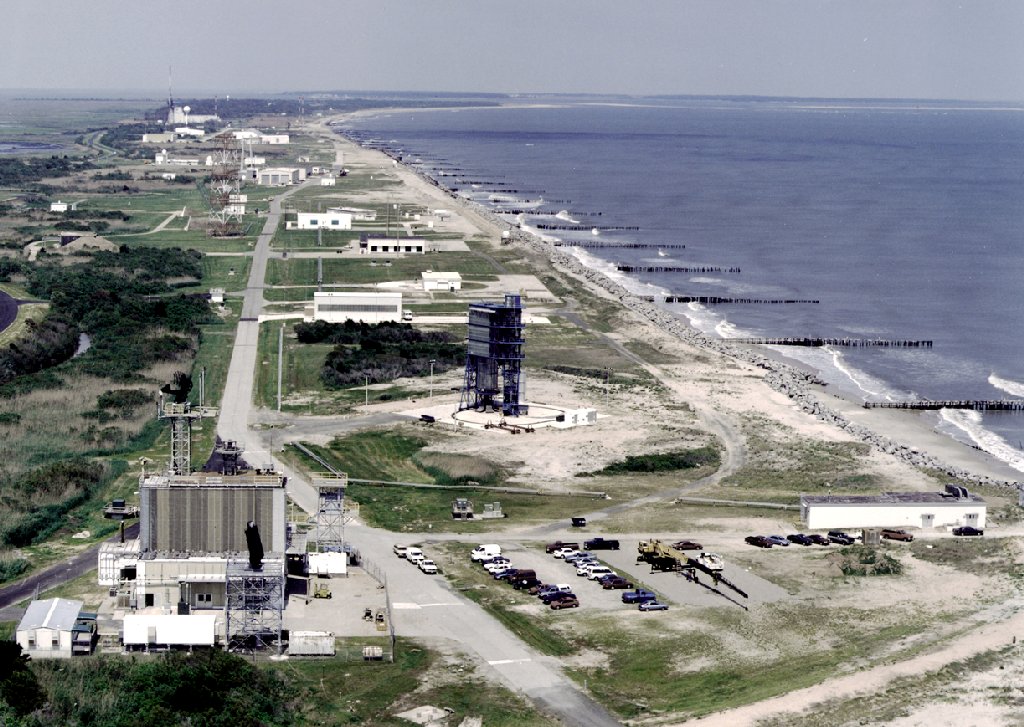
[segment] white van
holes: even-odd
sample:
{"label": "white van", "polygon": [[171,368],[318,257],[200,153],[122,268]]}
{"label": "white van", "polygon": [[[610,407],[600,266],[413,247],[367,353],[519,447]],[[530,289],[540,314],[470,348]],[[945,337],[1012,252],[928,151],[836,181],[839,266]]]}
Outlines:
{"label": "white van", "polygon": [[425,555],[420,548],[412,547],[408,547],[406,550],[406,559],[411,563],[416,564],[425,559]]}
{"label": "white van", "polygon": [[501,555],[501,549],[500,545],[494,544],[484,544],[476,547],[471,553],[471,558],[473,561],[477,561]]}
{"label": "white van", "polygon": [[608,567],[599,565],[590,568],[586,575],[591,580],[595,580],[604,575],[614,574],[614,571]]}

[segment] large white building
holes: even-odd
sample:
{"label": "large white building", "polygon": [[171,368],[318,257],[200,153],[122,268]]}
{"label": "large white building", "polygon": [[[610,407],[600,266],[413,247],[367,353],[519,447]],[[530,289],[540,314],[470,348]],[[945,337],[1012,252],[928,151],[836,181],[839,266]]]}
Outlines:
{"label": "large white building", "polygon": [[801,517],[808,529],[904,528],[911,527],[924,529],[963,526],[969,526],[984,529],[986,521],[986,501],[957,485],[948,485],[944,492],[893,492],[870,496],[845,495],[801,496]]}
{"label": "large white building", "polygon": [[353,218],[351,214],[331,210],[321,213],[297,213],[297,219],[293,227],[290,223],[286,223],[286,229],[292,229],[308,230],[315,229],[342,230],[351,230]]}
{"label": "large white building", "polygon": [[402,294],[398,292],[316,292],[314,296],[313,306],[307,308],[307,317],[313,320],[320,320],[339,323],[348,320],[370,323],[402,320]]}

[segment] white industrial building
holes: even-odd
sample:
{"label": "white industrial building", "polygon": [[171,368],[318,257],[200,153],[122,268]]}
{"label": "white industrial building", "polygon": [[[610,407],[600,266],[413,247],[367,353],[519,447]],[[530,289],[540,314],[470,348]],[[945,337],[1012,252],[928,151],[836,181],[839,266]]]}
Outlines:
{"label": "white industrial building", "polygon": [[328,187],[329,186],[336,186],[336,178],[333,176],[323,176],[320,181],[320,186]]}
{"label": "white industrial building", "polygon": [[163,144],[175,142],[177,136],[172,132],[162,132],[158,133],[150,133],[142,135],[142,143],[154,143]]}
{"label": "white industrial building", "polygon": [[50,207],[50,212],[59,212],[63,213],[66,212],[70,209],[73,211],[77,209],[77,203],[68,203],[59,200],[55,202],[51,202]]}
{"label": "white industrial building", "polygon": [[843,495],[801,496],[801,517],[808,529],[906,528],[911,527],[924,529],[969,526],[984,529],[986,521],[986,502],[980,497],[968,492],[966,488],[949,484],[944,492],[892,492],[869,496]]}
{"label": "white industrial building", "polygon": [[286,145],[290,143],[290,138],[288,134],[262,134],[252,141],[255,144],[268,145]]}
{"label": "white industrial building", "polygon": [[289,221],[286,225],[286,229],[295,229],[306,230],[317,229],[340,230],[352,230],[352,214],[332,211],[320,213],[297,213],[297,220],[293,223]]}
{"label": "white industrial building", "polygon": [[457,272],[436,272],[428,270],[422,273],[422,288],[424,292],[432,292],[437,291],[450,292],[454,292],[461,289],[462,281],[461,275]]}
{"label": "white industrial building", "polygon": [[417,237],[396,238],[380,237],[369,235],[362,235],[359,244],[359,250],[361,254],[424,254],[427,250],[427,242],[425,238]]}
{"label": "white industrial building", "polygon": [[378,212],[374,209],[343,206],[329,209],[332,211],[342,212],[351,214],[354,221],[376,221]]}
{"label": "white industrial building", "polygon": [[266,186],[285,186],[298,183],[306,179],[306,173],[304,168],[266,168],[258,171],[257,181],[259,185]]}
{"label": "white industrial building", "polygon": [[212,647],[216,644],[217,630],[217,615],[207,615],[129,614],[124,617],[122,643],[126,649],[150,649]]}
{"label": "white industrial building", "polygon": [[205,130],[189,127],[177,127],[173,130],[175,135],[181,138],[191,138],[200,139],[205,136]]}
{"label": "white industrial building", "polygon": [[187,166],[199,166],[199,158],[174,158],[168,153],[166,149],[162,149],[161,152],[155,154],[155,165]]}
{"label": "white industrial building", "polygon": [[95,622],[95,614],[82,614],[83,601],[56,598],[31,602],[16,629],[16,640],[25,654],[33,658],[69,658],[76,654],[91,654]]}
{"label": "white industrial building", "polygon": [[313,306],[306,307],[306,319],[340,323],[349,320],[371,323],[402,320],[402,294],[398,292],[315,292]]}

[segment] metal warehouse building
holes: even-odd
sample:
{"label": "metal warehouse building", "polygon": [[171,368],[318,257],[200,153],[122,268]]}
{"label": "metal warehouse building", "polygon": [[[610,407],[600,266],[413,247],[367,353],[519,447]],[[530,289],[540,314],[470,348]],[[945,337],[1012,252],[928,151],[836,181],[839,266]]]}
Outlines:
{"label": "metal warehouse building", "polygon": [[815,496],[801,495],[801,518],[809,529],[838,529],[912,527],[925,529],[966,525],[984,529],[986,521],[986,502],[980,497],[968,492],[966,488],[948,484],[944,492],[892,492],[871,496],[837,495]]}
{"label": "metal warehouse building", "polygon": [[311,313],[313,320],[321,320],[334,323],[352,320],[357,322],[376,323],[402,320],[402,294],[398,292],[381,292],[367,293],[345,292],[316,292],[314,296],[314,300]]}

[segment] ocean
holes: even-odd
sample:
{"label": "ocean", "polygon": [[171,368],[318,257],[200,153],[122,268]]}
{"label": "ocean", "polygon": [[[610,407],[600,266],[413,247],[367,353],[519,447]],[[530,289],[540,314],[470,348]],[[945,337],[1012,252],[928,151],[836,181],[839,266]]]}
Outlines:
{"label": "ocean", "polygon": [[[1024,338],[1021,334],[1021,281],[1024,275],[1024,109],[945,103],[691,99],[622,99],[597,102],[545,97],[532,106],[381,113],[347,123],[341,130],[369,145],[384,144],[410,164],[467,197],[496,210],[516,210],[506,218],[550,238],[587,244],[569,249],[589,265],[602,270],[639,295],[813,301],[796,303],[660,303],[709,335],[723,337],[808,337],[931,340],[933,348],[776,347],[780,353],[814,367],[824,381],[849,396],[866,401],[1024,398]],[[944,410],[920,413],[936,429],[989,452],[1024,472],[1024,413]],[[620,272],[619,266],[712,267],[712,272]],[[640,242],[651,247],[599,249],[594,244]]]}

